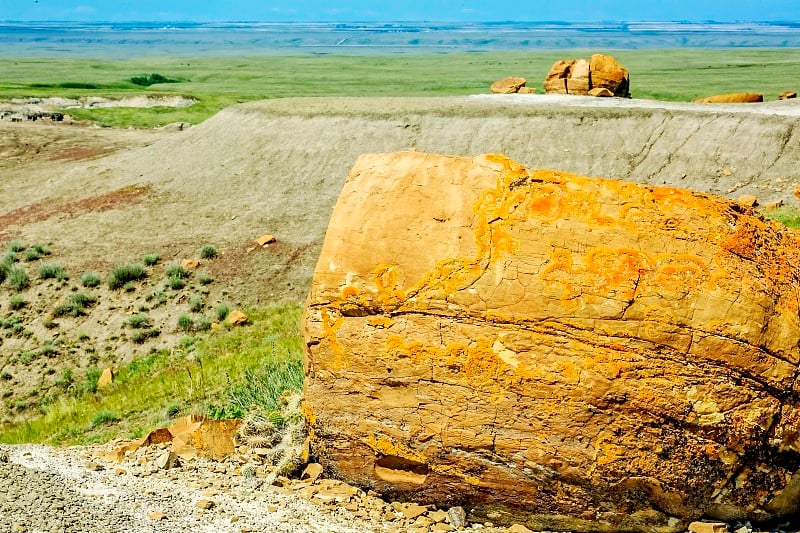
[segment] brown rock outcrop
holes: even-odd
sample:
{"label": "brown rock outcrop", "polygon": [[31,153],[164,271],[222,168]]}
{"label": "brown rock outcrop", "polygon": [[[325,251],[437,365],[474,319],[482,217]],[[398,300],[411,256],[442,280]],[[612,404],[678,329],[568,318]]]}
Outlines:
{"label": "brown rock outcrop", "polygon": [[492,93],[499,94],[513,94],[518,92],[521,87],[525,86],[527,81],[525,78],[517,77],[507,77],[492,83],[491,88]]}
{"label": "brown rock outcrop", "polygon": [[692,102],[694,103],[754,103],[763,102],[763,94],[747,93],[732,93],[728,94],[716,95],[697,99]]}
{"label": "brown rock outcrop", "polygon": [[589,96],[598,97],[613,97],[614,95],[609,89],[601,87],[592,88],[588,93]]}
{"label": "brown rock outcrop", "polygon": [[800,332],[797,285],[800,281],[800,244],[795,233],[734,202],[679,189],[651,187],[542,170],[530,171],[500,155],[466,158],[407,152],[361,156],[350,174],[331,219],[303,320],[307,354],[304,410],[311,430],[312,451],[328,472],[391,497],[444,506],[462,504],[496,523],[521,523],[530,528],[593,531],[680,531],[700,517],[760,521],[792,514],[800,509],[800,397],[797,386]]}
{"label": "brown rock outcrop", "polygon": [[787,90],[780,94],[778,98],[780,100],[793,99],[797,97],[797,93],[796,92],[791,90]]}
{"label": "brown rock outcrop", "polygon": [[547,93],[587,95],[594,89],[607,89],[612,96],[629,97],[629,72],[612,57],[599,54],[594,54],[591,59],[563,60],[557,61],[547,74],[544,84]]}

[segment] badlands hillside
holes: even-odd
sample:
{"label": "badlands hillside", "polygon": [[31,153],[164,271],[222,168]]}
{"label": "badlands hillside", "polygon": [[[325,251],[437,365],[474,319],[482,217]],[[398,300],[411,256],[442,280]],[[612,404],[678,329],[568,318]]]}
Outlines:
{"label": "badlands hillside", "polygon": [[[751,105],[700,105],[564,96],[486,96],[451,98],[327,98],[262,101],[229,108],[196,127],[146,131],[111,130],[60,125],[0,123],[0,242],[45,243],[69,273],[105,272],[149,254],[159,255],[162,265],[196,257],[201,246],[213,244],[219,256],[203,265],[215,278],[206,299],[248,309],[305,300],[331,213],[351,166],[362,153],[406,150],[463,155],[500,152],[530,168],[552,168],[585,175],[688,188],[734,198],[750,193],[762,204],[780,200],[791,204],[800,178],[800,102],[790,101]],[[120,293],[118,302],[94,308],[79,326],[104,343],[118,342],[119,325],[109,325],[109,316],[122,310],[129,316],[139,303]],[[161,336],[123,351],[125,359],[180,340],[181,331],[164,331]],[[38,340],[54,336],[43,314],[26,325]],[[7,338],[0,346],[0,364],[4,365],[26,340]],[[261,248],[255,241],[266,233],[275,236],[276,242]],[[47,453],[35,454],[41,468],[49,470]],[[12,462],[20,464],[22,450],[13,450]],[[17,365],[9,371],[9,380],[19,380]],[[5,298],[0,304],[2,317],[9,312]],[[44,485],[42,499],[51,498]],[[182,514],[192,514],[190,503]]]}
{"label": "badlands hillside", "polygon": [[[190,256],[205,242],[217,245],[224,261],[224,276],[232,278],[235,303],[258,305],[285,300],[304,301],[329,217],[349,169],[361,153],[407,150],[466,155],[501,152],[531,168],[552,168],[586,175],[689,188],[735,198],[747,193],[755,195],[762,204],[775,200],[792,201],[800,166],[800,104],[796,100],[754,105],[697,105],[580,97],[500,95],[453,98],[409,99],[333,98],[262,101],[229,108],[198,126],[181,131],[127,131],[0,123],[0,241],[56,242],[64,262],[74,270],[90,268],[103,270],[142,254],[157,253],[165,260]],[[266,250],[252,248],[255,238],[272,233],[278,242]]]}

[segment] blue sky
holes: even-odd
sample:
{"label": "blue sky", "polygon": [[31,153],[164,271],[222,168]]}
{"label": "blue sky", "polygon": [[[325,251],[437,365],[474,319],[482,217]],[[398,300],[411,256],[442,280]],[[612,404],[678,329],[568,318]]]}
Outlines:
{"label": "blue sky", "polygon": [[550,20],[573,21],[662,21],[677,20],[700,21],[800,21],[800,0],[795,0],[574,0],[563,2],[555,0],[409,0],[394,2],[357,0],[349,1],[323,1],[313,0],[286,2],[251,0],[78,0],[0,0],[0,20],[150,21],[433,21],[537,21]]}

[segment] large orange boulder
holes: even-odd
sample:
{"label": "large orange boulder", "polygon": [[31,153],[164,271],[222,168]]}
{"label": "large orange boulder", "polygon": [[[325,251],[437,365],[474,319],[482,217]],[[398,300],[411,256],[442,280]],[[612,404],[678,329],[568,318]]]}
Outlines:
{"label": "large orange boulder", "polygon": [[595,53],[590,60],[583,59],[558,61],[552,66],[545,79],[544,84],[546,93],[561,94],[590,95],[604,89],[610,92],[612,96],[625,97],[630,97],[629,86],[629,72],[612,57]]}
{"label": "large orange boulder", "polygon": [[522,522],[532,529],[566,529],[584,531],[681,531],[697,517],[764,521],[800,511],[800,396],[798,392],[800,247],[797,234],[735,202],[678,189],[649,187],[546,170],[528,170],[503,156],[457,157],[408,152],[360,156],[334,209],[303,318],[307,352],[304,409],[311,432],[312,451],[329,472],[389,497],[470,508],[473,516],[499,523]]}
{"label": "large orange boulder", "polygon": [[507,77],[493,82],[490,88],[492,93],[497,94],[513,94],[519,92],[520,89],[525,86],[527,81],[525,78],[517,77]]}
{"label": "large orange boulder", "polygon": [[754,103],[763,102],[763,95],[754,93],[732,93],[728,94],[716,95],[713,96],[705,97],[694,100],[693,103]]}

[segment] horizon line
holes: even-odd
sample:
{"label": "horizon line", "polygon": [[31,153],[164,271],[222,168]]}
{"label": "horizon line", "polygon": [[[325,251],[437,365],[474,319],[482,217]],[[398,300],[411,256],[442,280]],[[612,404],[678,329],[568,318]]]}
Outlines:
{"label": "horizon line", "polygon": [[12,23],[17,24],[40,23],[103,24],[135,24],[139,23],[152,24],[167,24],[171,23],[186,24],[363,24],[367,23],[376,24],[525,24],[651,24],[655,23],[670,24],[800,24],[800,19],[756,20],[689,20],[685,19],[677,20],[448,20],[444,19],[438,20],[433,19],[425,20],[394,20],[390,19],[338,20],[222,20],[162,19],[122,20],[80,20],[68,19],[60,20],[54,19],[20,20],[2,19],[0,24]]}

